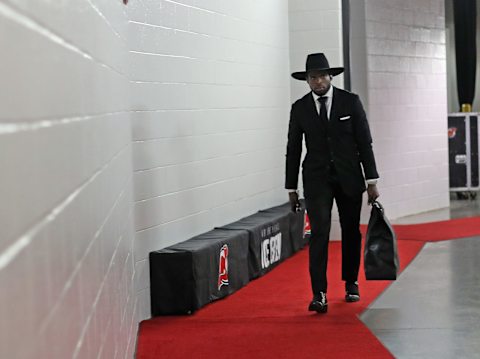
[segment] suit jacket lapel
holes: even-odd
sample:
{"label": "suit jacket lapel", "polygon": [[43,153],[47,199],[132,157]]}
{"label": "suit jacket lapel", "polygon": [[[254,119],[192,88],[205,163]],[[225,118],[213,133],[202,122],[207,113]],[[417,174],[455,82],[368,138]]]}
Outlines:
{"label": "suit jacket lapel", "polygon": [[310,92],[307,98],[307,103],[308,113],[311,119],[313,119],[317,120],[319,117],[312,93]]}
{"label": "suit jacket lapel", "polygon": [[336,121],[338,117],[338,111],[340,104],[341,101],[339,92],[336,87],[333,87],[333,94],[329,120],[331,124],[334,121]]}

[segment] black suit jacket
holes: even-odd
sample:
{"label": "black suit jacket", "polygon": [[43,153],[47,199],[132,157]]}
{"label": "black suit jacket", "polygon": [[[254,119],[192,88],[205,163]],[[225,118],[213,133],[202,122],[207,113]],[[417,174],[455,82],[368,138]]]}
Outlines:
{"label": "black suit jacket", "polygon": [[331,109],[328,125],[323,124],[319,117],[311,92],[295,102],[291,109],[286,158],[286,176],[285,189],[297,189],[302,146],[302,140],[304,135],[307,149],[307,153],[303,163],[303,180],[305,197],[314,196],[321,192],[328,178],[330,164],[332,160],[336,170],[340,184],[344,192],[349,195],[356,195],[365,191],[365,179],[373,179],[378,177],[372,146],[372,140],[366,115],[358,95],[334,87]]}

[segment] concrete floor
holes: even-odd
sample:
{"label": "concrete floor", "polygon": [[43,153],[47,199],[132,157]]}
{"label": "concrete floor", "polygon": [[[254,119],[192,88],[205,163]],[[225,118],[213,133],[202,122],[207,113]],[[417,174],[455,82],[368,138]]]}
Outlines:
{"label": "concrete floor", "polygon": [[480,193],[477,195],[475,200],[468,199],[466,200],[457,200],[455,193],[452,193],[450,197],[450,207],[437,210],[400,218],[390,221],[394,224],[413,224],[445,220],[457,218],[461,218],[480,215]]}
{"label": "concrete floor", "polygon": [[[469,238],[431,243],[427,243],[412,263],[404,270],[396,281],[361,315],[361,319],[390,351],[397,358],[480,358],[480,237]],[[416,223],[480,215],[480,199],[474,200],[452,200],[450,208],[443,210],[402,218],[394,223]]]}

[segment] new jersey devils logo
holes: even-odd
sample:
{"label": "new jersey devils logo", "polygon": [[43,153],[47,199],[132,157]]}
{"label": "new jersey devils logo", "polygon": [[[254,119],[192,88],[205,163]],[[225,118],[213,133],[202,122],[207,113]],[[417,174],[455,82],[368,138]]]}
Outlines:
{"label": "new jersey devils logo", "polygon": [[304,225],[304,236],[312,234],[311,233],[311,227],[309,218],[307,214],[307,212],[305,212]]}
{"label": "new jersey devils logo", "polygon": [[228,274],[228,245],[226,244],[224,245],[223,245],[220,251],[219,264],[218,288],[219,291],[223,285],[227,286],[229,285]]}
{"label": "new jersey devils logo", "polygon": [[457,130],[457,128],[455,127],[451,127],[449,128],[448,129],[448,135],[449,139],[451,139],[455,138]]}

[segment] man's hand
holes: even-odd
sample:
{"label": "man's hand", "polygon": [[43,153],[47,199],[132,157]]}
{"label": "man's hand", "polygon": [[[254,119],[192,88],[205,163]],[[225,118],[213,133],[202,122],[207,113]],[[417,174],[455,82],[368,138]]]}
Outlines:
{"label": "man's hand", "polygon": [[376,185],[371,185],[370,183],[367,188],[368,200],[368,204],[372,204],[379,196],[379,192]]}
{"label": "man's hand", "polygon": [[291,207],[292,212],[296,213],[300,211],[301,209],[301,204],[299,200],[298,193],[296,192],[289,192],[289,199]]}

